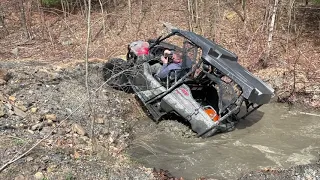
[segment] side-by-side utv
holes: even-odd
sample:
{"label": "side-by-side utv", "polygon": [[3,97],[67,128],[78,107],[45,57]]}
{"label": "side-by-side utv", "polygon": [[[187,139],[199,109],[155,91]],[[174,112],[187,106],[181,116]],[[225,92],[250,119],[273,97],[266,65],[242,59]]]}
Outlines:
{"label": "side-by-side utv", "polygon": [[[253,75],[238,63],[238,59],[235,54],[198,34],[173,27],[167,26],[170,31],[165,37],[161,36],[154,40],[132,42],[128,46],[127,60],[117,59],[109,60],[104,67],[104,77],[108,82],[109,85],[119,89],[129,89],[134,92],[156,122],[160,121],[164,116],[172,113],[180,116],[191,125],[192,130],[196,132],[199,137],[208,137],[213,135],[218,132],[225,131],[232,129],[237,122],[256,110],[262,105],[268,103],[273,95],[274,90],[268,85],[258,78]],[[177,51],[182,52],[182,59],[181,68],[172,70],[165,79],[158,78],[151,70],[152,65],[158,63],[162,63],[160,59],[165,50]],[[244,108],[247,112],[239,118],[239,111]]]}

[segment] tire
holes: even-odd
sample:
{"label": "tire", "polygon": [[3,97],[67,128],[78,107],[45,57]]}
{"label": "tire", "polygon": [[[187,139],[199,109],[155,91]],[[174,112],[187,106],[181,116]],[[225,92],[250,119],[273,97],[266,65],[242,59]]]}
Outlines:
{"label": "tire", "polygon": [[113,88],[119,90],[126,91],[124,92],[129,92],[131,88],[130,87],[127,79],[125,74],[129,72],[124,71],[128,69],[128,67],[127,62],[122,59],[118,58],[114,58],[112,59],[111,59],[104,65],[103,70],[103,77],[105,81],[109,81],[106,83]]}
{"label": "tire", "polygon": [[206,138],[208,138],[214,135],[218,132],[218,128],[216,127],[214,128],[208,132],[202,135],[201,137]]}

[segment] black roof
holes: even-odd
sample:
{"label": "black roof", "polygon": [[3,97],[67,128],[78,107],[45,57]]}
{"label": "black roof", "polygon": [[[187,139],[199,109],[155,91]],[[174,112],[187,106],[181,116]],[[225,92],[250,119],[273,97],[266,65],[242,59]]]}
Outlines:
{"label": "black roof", "polygon": [[240,85],[243,91],[243,96],[247,99],[254,103],[260,104],[264,104],[269,102],[274,91],[271,87],[258,78],[256,77],[243,67],[237,62],[238,58],[235,54],[226,49],[212,41],[207,39],[202,36],[195,33],[178,29],[171,29],[172,33],[186,38],[192,42],[197,46],[202,49],[202,58],[206,61],[211,64],[222,72],[227,76],[234,80],[236,83]]}
{"label": "black roof", "polygon": [[202,49],[203,56],[207,55],[207,54],[215,56],[219,56],[220,55],[227,59],[234,61],[237,61],[238,57],[233,53],[229,51],[221,46],[210,40],[204,37],[193,32],[181,30],[179,29],[172,29],[172,33],[182,36],[186,38]]}

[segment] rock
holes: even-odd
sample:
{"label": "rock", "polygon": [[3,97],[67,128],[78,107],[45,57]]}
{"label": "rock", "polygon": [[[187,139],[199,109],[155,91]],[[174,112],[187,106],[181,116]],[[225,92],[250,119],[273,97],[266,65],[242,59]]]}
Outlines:
{"label": "rock", "polygon": [[75,150],[73,156],[75,159],[79,159],[80,158],[80,154],[76,151]]}
{"label": "rock", "polygon": [[39,114],[29,114],[31,115],[27,118],[29,118],[31,123],[43,122],[42,116]]}
{"label": "rock", "polygon": [[108,128],[103,128],[100,132],[101,134],[105,136],[110,134],[110,130],[109,132]]}
{"label": "rock", "polygon": [[312,97],[313,100],[319,100],[320,99],[320,95],[314,94]]}
{"label": "rock", "polygon": [[64,130],[64,134],[67,134],[71,132],[73,130],[69,128],[65,128]]}
{"label": "rock", "polygon": [[34,107],[29,110],[33,113],[37,112],[38,108]]}
{"label": "rock", "polygon": [[55,131],[51,131],[53,130],[49,127],[43,127],[41,130],[40,135],[46,135],[50,133],[53,134],[55,134]]}
{"label": "rock", "polygon": [[5,95],[0,92],[0,101],[5,101],[6,99],[6,97],[4,96]]}
{"label": "rock", "polygon": [[14,102],[16,100],[15,96],[9,96],[9,100]]}
{"label": "rock", "polygon": [[0,117],[4,117],[2,116],[6,115],[6,110],[5,106],[1,101],[0,103]]}
{"label": "rock", "polygon": [[31,130],[33,130],[33,131],[42,129],[42,128],[44,124],[43,122],[39,123],[38,123],[32,126],[31,125]]}
{"label": "rock", "polygon": [[50,164],[48,168],[47,166],[47,172],[49,173],[54,171],[57,167],[57,165],[53,164],[51,166]]}
{"label": "rock", "polygon": [[15,103],[15,106],[21,110],[25,112],[28,110],[23,104],[23,102],[19,101]]}
{"label": "rock", "polygon": [[99,117],[95,119],[95,122],[98,124],[104,124],[104,118],[101,118]]}
{"label": "rock", "polygon": [[49,156],[45,156],[41,158],[43,162],[46,162],[50,160],[50,157]]}
{"label": "rock", "polygon": [[45,119],[49,120],[47,121],[52,120],[50,121],[55,122],[57,119],[55,114],[47,114],[46,116],[45,114]]}
{"label": "rock", "polygon": [[72,131],[80,135],[84,135],[83,136],[87,134],[83,127],[78,124],[74,123],[76,124],[73,124],[72,129]]}
{"label": "rock", "polygon": [[29,156],[26,158],[27,163],[28,162],[33,161],[33,157]]}
{"label": "rock", "polygon": [[1,86],[7,83],[8,82],[2,79],[0,79],[0,86]]}
{"label": "rock", "polygon": [[26,131],[30,133],[30,134],[34,134],[35,133],[31,130],[29,129]]}
{"label": "rock", "polygon": [[15,177],[14,180],[25,180],[28,179],[23,176],[23,175],[19,175]]}
{"label": "rock", "polygon": [[2,69],[0,69],[0,85],[3,85],[7,83],[7,82],[11,77],[9,76],[11,76],[6,70]]}
{"label": "rock", "polygon": [[68,41],[63,41],[60,43],[64,46],[72,45],[73,44],[72,40],[66,40]]}
{"label": "rock", "polygon": [[53,122],[50,118],[48,121],[47,119],[47,124],[50,125],[54,124],[53,123]]}
{"label": "rock", "polygon": [[13,49],[12,48],[11,53],[16,57],[17,57],[19,53],[19,49],[17,47]]}
{"label": "rock", "polygon": [[37,180],[40,180],[44,179],[44,176],[42,172],[38,172],[34,174],[34,178]]}
{"label": "rock", "polygon": [[23,118],[25,118],[27,115],[25,112],[16,107],[13,107],[13,110],[14,114]]}
{"label": "rock", "polygon": [[28,110],[24,105],[21,105],[17,106],[17,107],[24,112],[26,112]]}
{"label": "rock", "polygon": [[8,110],[12,110],[13,109],[11,104],[9,103],[5,103],[5,105]]}

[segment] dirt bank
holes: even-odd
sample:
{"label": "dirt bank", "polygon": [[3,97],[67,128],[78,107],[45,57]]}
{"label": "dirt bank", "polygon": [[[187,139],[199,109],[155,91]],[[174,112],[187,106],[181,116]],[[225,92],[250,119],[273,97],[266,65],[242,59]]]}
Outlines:
{"label": "dirt bank", "polygon": [[301,165],[292,167],[288,169],[268,169],[262,170],[258,172],[252,172],[247,174],[240,178],[238,179],[241,180],[262,180],[269,179],[284,180],[293,179],[291,180],[306,179],[316,179],[316,180],[320,178],[320,171],[319,173],[320,166],[319,162],[314,164]]}
{"label": "dirt bank", "polygon": [[[81,64],[68,67],[32,61],[9,61],[0,63],[4,73],[7,74],[7,82],[0,86],[1,95],[0,118],[0,131],[1,137],[0,142],[1,166],[12,158],[22,149],[24,151],[36,142],[48,134],[53,128],[57,127],[49,138],[45,140],[26,156],[20,159],[3,171],[0,175],[0,179],[30,179],[34,177],[40,179],[120,179],[128,178],[152,179],[152,170],[131,162],[123,152],[131,141],[132,137],[131,129],[141,116],[135,103],[134,97],[130,94],[123,93],[104,87],[94,92],[103,82],[101,75],[102,63],[91,63],[89,68],[91,74],[89,78],[92,111],[89,111],[88,102],[74,112],[85,99],[86,95],[84,68]],[[91,119],[95,118],[93,142],[91,136]],[[73,113],[66,121],[62,121]]]}

